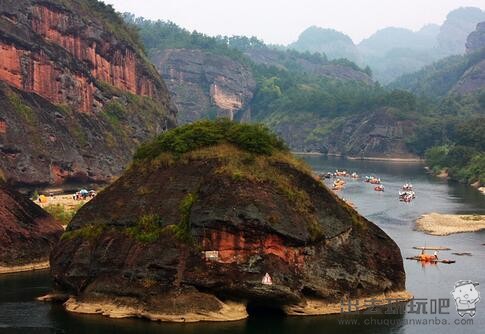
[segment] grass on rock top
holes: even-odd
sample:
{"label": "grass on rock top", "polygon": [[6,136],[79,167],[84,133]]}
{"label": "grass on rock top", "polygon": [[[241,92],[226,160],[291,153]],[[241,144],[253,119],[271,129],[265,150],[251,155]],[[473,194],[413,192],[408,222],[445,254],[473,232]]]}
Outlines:
{"label": "grass on rock top", "polygon": [[[294,179],[280,168],[279,164],[289,165],[293,168],[307,175],[312,175],[310,168],[303,162],[293,156],[282,141],[264,126],[251,124],[239,124],[224,119],[214,121],[202,121],[187,125],[168,131],[139,149],[135,156],[135,173],[146,172],[155,168],[166,167],[176,164],[189,164],[193,161],[217,159],[220,163],[213,173],[231,177],[234,182],[268,183],[273,184],[292,204],[299,214],[305,217],[313,238],[317,239],[324,234],[313,212],[313,206],[309,194],[296,183]],[[179,239],[189,238],[190,224],[189,216],[191,207],[196,200],[196,194],[189,194],[180,205],[182,221],[177,227],[176,234]]]}
{"label": "grass on rock top", "polygon": [[179,156],[182,154],[205,147],[226,143],[232,144],[243,150],[256,154],[270,155],[275,152],[280,151],[289,151],[283,141],[263,125],[255,124],[242,124],[223,119],[213,121],[200,121],[187,125],[182,126],[166,132],[160,135],[154,140],[141,146],[135,154],[134,161],[152,160],[156,158],[161,154],[165,152]]}
{"label": "grass on rock top", "polygon": [[[287,198],[293,208],[305,220],[312,239],[317,240],[324,236],[325,232],[317,217],[310,193],[298,182],[298,173],[292,173],[291,169],[312,177],[311,169],[302,161],[292,155],[282,141],[265,127],[260,125],[240,124],[225,120],[201,121],[167,131],[152,141],[143,145],[136,153],[134,163],[127,173],[138,180],[159,169],[172,168],[191,164],[195,161],[214,162],[214,168],[209,177],[225,176],[230,178],[234,183],[244,183],[246,188],[251,192],[251,185],[264,184],[272,184],[277,192]],[[192,207],[198,200],[198,191],[192,188],[179,203],[180,221],[167,225],[162,224],[161,218],[155,214],[139,217],[137,222],[127,227],[124,232],[141,242],[156,242],[163,233],[172,233],[178,241],[188,244],[192,244],[190,217]],[[97,237],[99,230],[89,225],[83,232],[66,232],[67,236]],[[143,183],[136,186],[138,196],[149,195],[154,191],[150,185]],[[266,217],[271,224],[278,224],[278,215]],[[345,208],[350,210],[352,220],[358,223],[358,217],[354,217],[351,208]],[[320,183],[315,181],[313,187],[325,187]]]}

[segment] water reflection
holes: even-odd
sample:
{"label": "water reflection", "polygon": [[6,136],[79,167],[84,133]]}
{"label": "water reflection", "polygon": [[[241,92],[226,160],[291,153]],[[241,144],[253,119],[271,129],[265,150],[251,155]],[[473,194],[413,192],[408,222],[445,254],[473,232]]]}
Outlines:
{"label": "water reflection", "polygon": [[[454,265],[439,264],[428,265],[409,260],[403,260],[407,276],[406,288],[418,298],[449,298],[454,282],[461,279],[470,279],[485,285],[485,245],[485,232],[452,235],[447,237],[429,236],[414,230],[414,221],[419,215],[432,211],[448,213],[461,212],[485,212],[485,197],[470,187],[438,179],[425,173],[423,165],[395,163],[385,163],[377,161],[356,161],[319,157],[304,157],[318,171],[333,171],[340,168],[355,171],[361,176],[374,175],[381,177],[386,188],[384,193],[376,193],[371,186],[360,181],[349,180],[341,195],[355,203],[359,212],[377,224],[397,242],[404,257],[414,256],[419,252],[411,247],[419,245],[439,245],[451,247],[454,252],[471,252],[473,256],[459,257]],[[434,315],[343,315],[304,317],[278,317],[264,315],[237,322],[182,324],[156,323],[138,319],[109,319],[101,316],[72,314],[65,312],[61,305],[49,304],[34,301],[35,297],[47,293],[51,288],[51,281],[47,272],[38,272],[0,276],[0,333],[59,333],[88,334],[163,333],[172,334],[245,333],[276,333],[280,334],[311,333],[455,333],[459,331],[470,333],[481,333],[485,325],[485,302],[479,303],[473,326],[415,325],[405,321],[434,318]],[[397,197],[398,191],[403,183],[414,183],[417,199],[410,203],[400,202]],[[440,316],[451,322],[459,318],[451,307],[450,314]],[[345,325],[342,320],[350,320]],[[452,253],[443,253],[448,257]]]}

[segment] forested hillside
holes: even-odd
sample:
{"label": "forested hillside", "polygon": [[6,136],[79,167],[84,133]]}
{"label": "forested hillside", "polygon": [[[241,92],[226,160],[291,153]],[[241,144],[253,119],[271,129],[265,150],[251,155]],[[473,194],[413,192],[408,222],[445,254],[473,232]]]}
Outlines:
{"label": "forested hillside", "polygon": [[412,94],[399,91],[388,91],[372,80],[370,68],[363,69],[346,59],[330,60],[323,54],[282,50],[266,45],[256,38],[238,37],[211,37],[195,32],[190,32],[172,23],[159,21],[155,22],[126,15],[127,20],[139,28],[141,37],[146,49],[165,80],[179,109],[179,120],[188,121],[225,115],[237,119],[259,121],[267,124],[281,135],[295,151],[315,151],[356,156],[415,157],[407,148],[404,142],[415,126],[415,120],[411,115],[418,115],[417,110],[419,103]]}
{"label": "forested hillside", "polygon": [[389,86],[393,88],[405,89],[433,102],[431,117],[424,118],[420,123],[416,133],[409,141],[409,145],[417,154],[425,156],[428,164],[436,172],[447,170],[449,176],[460,181],[481,184],[485,183],[485,60],[485,22],[478,25],[476,31],[470,34],[467,43],[467,54],[463,56],[453,56],[428,66],[416,73],[403,76]]}

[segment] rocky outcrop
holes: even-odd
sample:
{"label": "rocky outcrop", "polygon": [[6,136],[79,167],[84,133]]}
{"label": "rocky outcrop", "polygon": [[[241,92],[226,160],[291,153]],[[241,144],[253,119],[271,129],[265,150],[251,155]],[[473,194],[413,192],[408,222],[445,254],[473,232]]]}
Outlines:
{"label": "rocky outcrop", "polygon": [[418,157],[410,152],[406,144],[406,140],[412,136],[416,128],[416,121],[411,119],[402,118],[395,113],[398,111],[391,108],[384,108],[365,115],[358,115],[351,118],[338,127],[327,136],[323,142],[323,148],[328,150],[329,153],[342,153],[350,157],[369,158],[390,158],[417,159]]}
{"label": "rocky outcrop", "polygon": [[485,22],[482,22],[477,25],[476,30],[469,35],[467,39],[466,45],[466,49],[467,53],[472,53],[476,51],[482,50],[485,46]]}
{"label": "rocky outcrop", "polygon": [[3,60],[0,75],[0,79],[16,88],[37,94],[54,103],[65,103],[82,112],[95,111],[104,104],[98,97],[101,93],[98,81],[109,84],[123,91],[154,98],[161,98],[163,83],[153,72],[153,68],[142,59],[136,48],[127,41],[120,40],[115,34],[109,32],[102,22],[97,22],[91,17],[82,17],[80,12],[76,12],[85,1],[75,1],[69,6],[62,5],[62,1],[12,1],[3,2],[0,8],[2,14],[0,25],[2,29],[0,49],[0,56]]}
{"label": "rocky outcrop", "polygon": [[228,57],[196,49],[168,49],[161,52],[156,52],[150,56],[166,83],[169,90],[179,111],[179,122],[185,123],[204,118],[226,117],[230,119],[250,120],[250,105],[256,86],[252,73],[245,65]]}
{"label": "rocky outcrop", "polygon": [[[2,84],[0,90],[2,108],[0,112],[1,127],[0,136],[0,166],[11,183],[48,184],[63,182],[75,175],[94,181],[106,181],[125,166],[134,148],[141,141],[175,124],[175,109],[170,107],[169,96],[162,80],[152,65],[148,63],[136,42],[136,37],[123,23],[113,10],[95,1],[78,0],[69,2],[53,0],[37,1],[22,0],[18,1],[3,1],[0,5],[0,80]],[[134,116],[140,121],[128,126],[121,124],[121,129],[116,129],[102,120],[107,118],[119,122]],[[119,147],[125,152],[108,158],[113,161],[103,161],[102,151],[108,151],[110,145]],[[82,165],[91,165],[85,161],[97,155],[98,149],[102,156],[92,171]],[[75,124],[73,129],[58,123],[67,118]],[[63,153],[53,152],[48,146],[51,142]],[[137,108],[138,116],[126,115]],[[144,127],[147,122],[154,124],[149,128]],[[115,110],[118,114],[114,116],[108,113]],[[34,141],[35,137],[43,139]]]}
{"label": "rocky outcrop", "polygon": [[[244,305],[281,309],[289,314],[328,314],[339,305],[341,298],[360,298],[385,294],[389,296],[403,296],[405,277],[401,255],[398,247],[381,229],[361,216],[313,178],[310,171],[256,126],[244,125],[210,125],[197,123],[171,131],[140,150],[132,168],[112,185],[78,211],[51,257],[52,274],[58,287],[75,295],[65,306],[72,311],[103,314],[113,316],[137,316],[170,321],[231,320],[245,318]],[[270,273],[273,285],[261,284],[264,273]],[[196,128],[201,135],[195,139],[190,135]]]}
{"label": "rocky outcrop", "polygon": [[0,274],[2,273],[44,268],[48,266],[47,262],[50,252],[62,233],[63,229],[61,225],[57,222],[46,212],[27,198],[20,194],[8,188],[0,182]]}
{"label": "rocky outcrop", "polygon": [[406,146],[406,139],[412,136],[416,128],[416,121],[408,119],[404,119],[396,114],[397,110],[389,108],[383,108],[376,111],[358,115],[330,119],[313,116],[298,118],[289,117],[273,125],[277,133],[286,140],[294,151],[308,151],[362,158],[390,158],[417,159],[418,157],[411,153]]}

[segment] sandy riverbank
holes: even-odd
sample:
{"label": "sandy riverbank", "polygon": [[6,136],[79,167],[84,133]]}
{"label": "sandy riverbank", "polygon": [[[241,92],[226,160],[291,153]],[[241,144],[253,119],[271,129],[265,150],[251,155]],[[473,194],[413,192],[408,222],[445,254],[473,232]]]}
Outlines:
{"label": "sandy riverbank", "polygon": [[62,224],[64,229],[79,209],[85,204],[93,198],[88,197],[85,200],[81,199],[77,200],[73,198],[73,195],[55,195],[53,196],[45,197],[43,202],[33,201],[38,205],[43,208]]}
{"label": "sandy riverbank", "polygon": [[47,201],[42,203],[37,200],[35,203],[43,208],[44,208],[51,205],[59,205],[63,206],[66,210],[77,210],[78,207],[88,202],[91,198],[88,197],[86,200],[77,200],[73,199],[73,195],[71,194],[67,194],[69,195],[58,195],[50,196],[46,197]]}
{"label": "sandy riverbank", "polygon": [[13,266],[0,266],[0,274],[14,273],[30,271],[46,269],[50,268],[49,261],[39,261],[41,262],[36,262],[23,265]]}
{"label": "sandy riverbank", "polygon": [[447,235],[456,233],[475,232],[485,229],[485,215],[462,215],[430,213],[422,216],[416,221],[416,229],[432,235]]}

